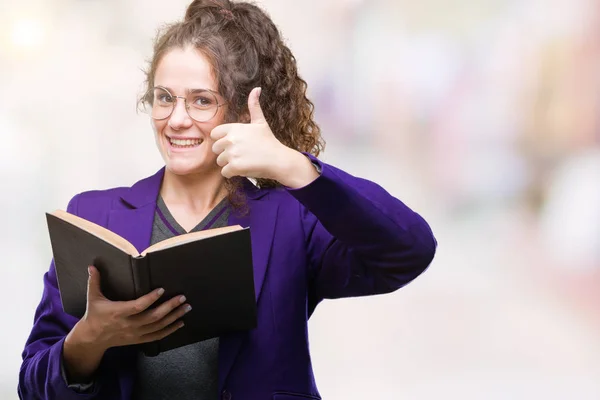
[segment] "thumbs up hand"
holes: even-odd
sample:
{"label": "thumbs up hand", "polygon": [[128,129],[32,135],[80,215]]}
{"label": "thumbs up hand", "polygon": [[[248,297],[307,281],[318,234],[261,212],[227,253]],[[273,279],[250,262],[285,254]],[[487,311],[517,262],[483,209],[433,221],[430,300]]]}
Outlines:
{"label": "thumbs up hand", "polygon": [[[224,177],[229,178],[236,176],[270,179],[278,181],[285,186],[301,186],[316,178],[318,174],[307,158],[299,152],[284,145],[277,139],[271,130],[264,116],[259,100],[261,88],[254,88],[250,93],[248,99],[248,106],[251,122],[246,124],[242,123],[223,124],[214,128],[211,133],[211,138],[215,141],[211,150],[218,155],[217,164],[222,168],[221,172]],[[301,178],[303,184],[300,184],[299,177]]]}

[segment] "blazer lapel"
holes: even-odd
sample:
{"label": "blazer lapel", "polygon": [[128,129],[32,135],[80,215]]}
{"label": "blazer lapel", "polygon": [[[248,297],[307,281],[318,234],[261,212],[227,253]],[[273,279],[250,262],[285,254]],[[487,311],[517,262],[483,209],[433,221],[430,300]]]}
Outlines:
{"label": "blazer lapel", "polygon": [[[270,202],[266,199],[259,201],[258,199],[266,194],[266,191],[255,191],[251,189],[246,192],[249,199],[250,215],[243,217],[233,213],[228,221],[232,225],[238,224],[245,227],[249,226],[250,230],[252,246],[255,290],[256,300],[258,304],[267,269],[273,241],[278,207],[277,203]],[[231,334],[220,337],[219,362],[219,392],[223,390],[224,385],[234,363],[243,342],[248,336],[248,332],[240,332]]]}
{"label": "blazer lapel", "polygon": [[134,245],[139,253],[143,252],[150,245],[155,208],[155,204],[149,204],[139,208],[115,210],[111,210],[108,221],[108,229],[116,233],[126,239]]}
{"label": "blazer lapel", "polygon": [[116,208],[110,211],[108,221],[108,229],[118,234],[126,239],[133,244],[140,253],[150,245],[156,202],[164,173],[164,167],[154,175],[138,182],[130,188],[125,191],[121,196],[122,203]]}

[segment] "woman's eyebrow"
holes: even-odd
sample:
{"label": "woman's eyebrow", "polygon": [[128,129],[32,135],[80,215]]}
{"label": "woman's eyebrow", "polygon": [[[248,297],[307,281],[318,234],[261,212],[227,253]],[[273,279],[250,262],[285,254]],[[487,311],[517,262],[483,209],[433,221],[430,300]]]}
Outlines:
{"label": "woman's eyebrow", "polygon": [[[204,91],[209,91],[213,93],[218,94],[219,93],[215,90],[210,89],[206,88],[189,88],[185,90],[186,94],[193,94]],[[158,85],[155,87],[159,87],[165,89],[171,93],[174,94],[174,90],[171,88],[166,86]]]}
{"label": "woman's eyebrow", "polygon": [[192,94],[204,91],[209,91],[213,93],[217,93],[217,91],[211,89],[205,88],[197,88],[193,89],[187,89],[186,92],[188,94]]}

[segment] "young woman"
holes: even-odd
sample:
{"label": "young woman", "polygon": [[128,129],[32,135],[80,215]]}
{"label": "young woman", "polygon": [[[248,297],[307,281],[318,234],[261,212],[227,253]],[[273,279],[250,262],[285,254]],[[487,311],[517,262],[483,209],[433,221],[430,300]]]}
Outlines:
{"label": "young woman", "polygon": [[313,119],[313,105],[306,97],[306,83],[299,77],[293,55],[283,42],[275,25],[260,8],[245,2],[197,0],[189,6],[184,20],[169,26],[158,36],[147,76],[148,91],[139,102],[152,118],[156,143],[166,167],[130,187],[80,193],[69,202],[68,211],[105,227],[130,240],[140,251],[155,242],[186,232],[235,224],[251,228],[259,327],[248,332],[232,334],[162,353],[157,357],[146,357],[133,345],[163,338],[181,327],[180,318],[192,309],[183,296],[170,299],[157,307],[150,307],[162,294],[161,287],[131,302],[113,302],[102,296],[99,271],[90,265],[86,314],[80,320],[63,313],[53,262],[44,277],[44,291],[24,353],[18,390],[21,399],[95,399],[118,400],[141,399],[263,399],[292,400],[320,398],[312,372],[307,335],[307,322],[320,300],[389,293],[404,286],[425,270],[433,258],[437,244],[428,225],[422,218],[375,183],[350,175],[316,158],[323,147],[319,129]]}

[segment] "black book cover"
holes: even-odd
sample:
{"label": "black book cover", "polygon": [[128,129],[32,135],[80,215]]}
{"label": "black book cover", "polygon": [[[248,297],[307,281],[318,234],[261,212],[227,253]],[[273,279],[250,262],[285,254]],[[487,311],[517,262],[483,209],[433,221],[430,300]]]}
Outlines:
{"label": "black book cover", "polygon": [[183,241],[162,249],[151,249],[144,255],[139,255],[133,246],[119,237],[120,242],[116,243],[115,234],[88,221],[79,222],[80,218],[62,213],[46,214],[51,244],[63,309],[67,313],[80,319],[85,314],[88,276],[87,265],[93,265],[100,271],[102,292],[109,300],[118,301],[133,300],[159,287],[165,288],[165,292],[153,307],[177,295],[185,295],[193,310],[182,318],[185,326],[162,340],[140,345],[146,355],[153,356],[165,351],[232,332],[256,328],[256,309],[250,234],[249,228],[241,228],[210,236],[210,231],[203,231],[208,236],[185,242],[186,237],[192,238],[192,234],[179,236],[175,239]]}

